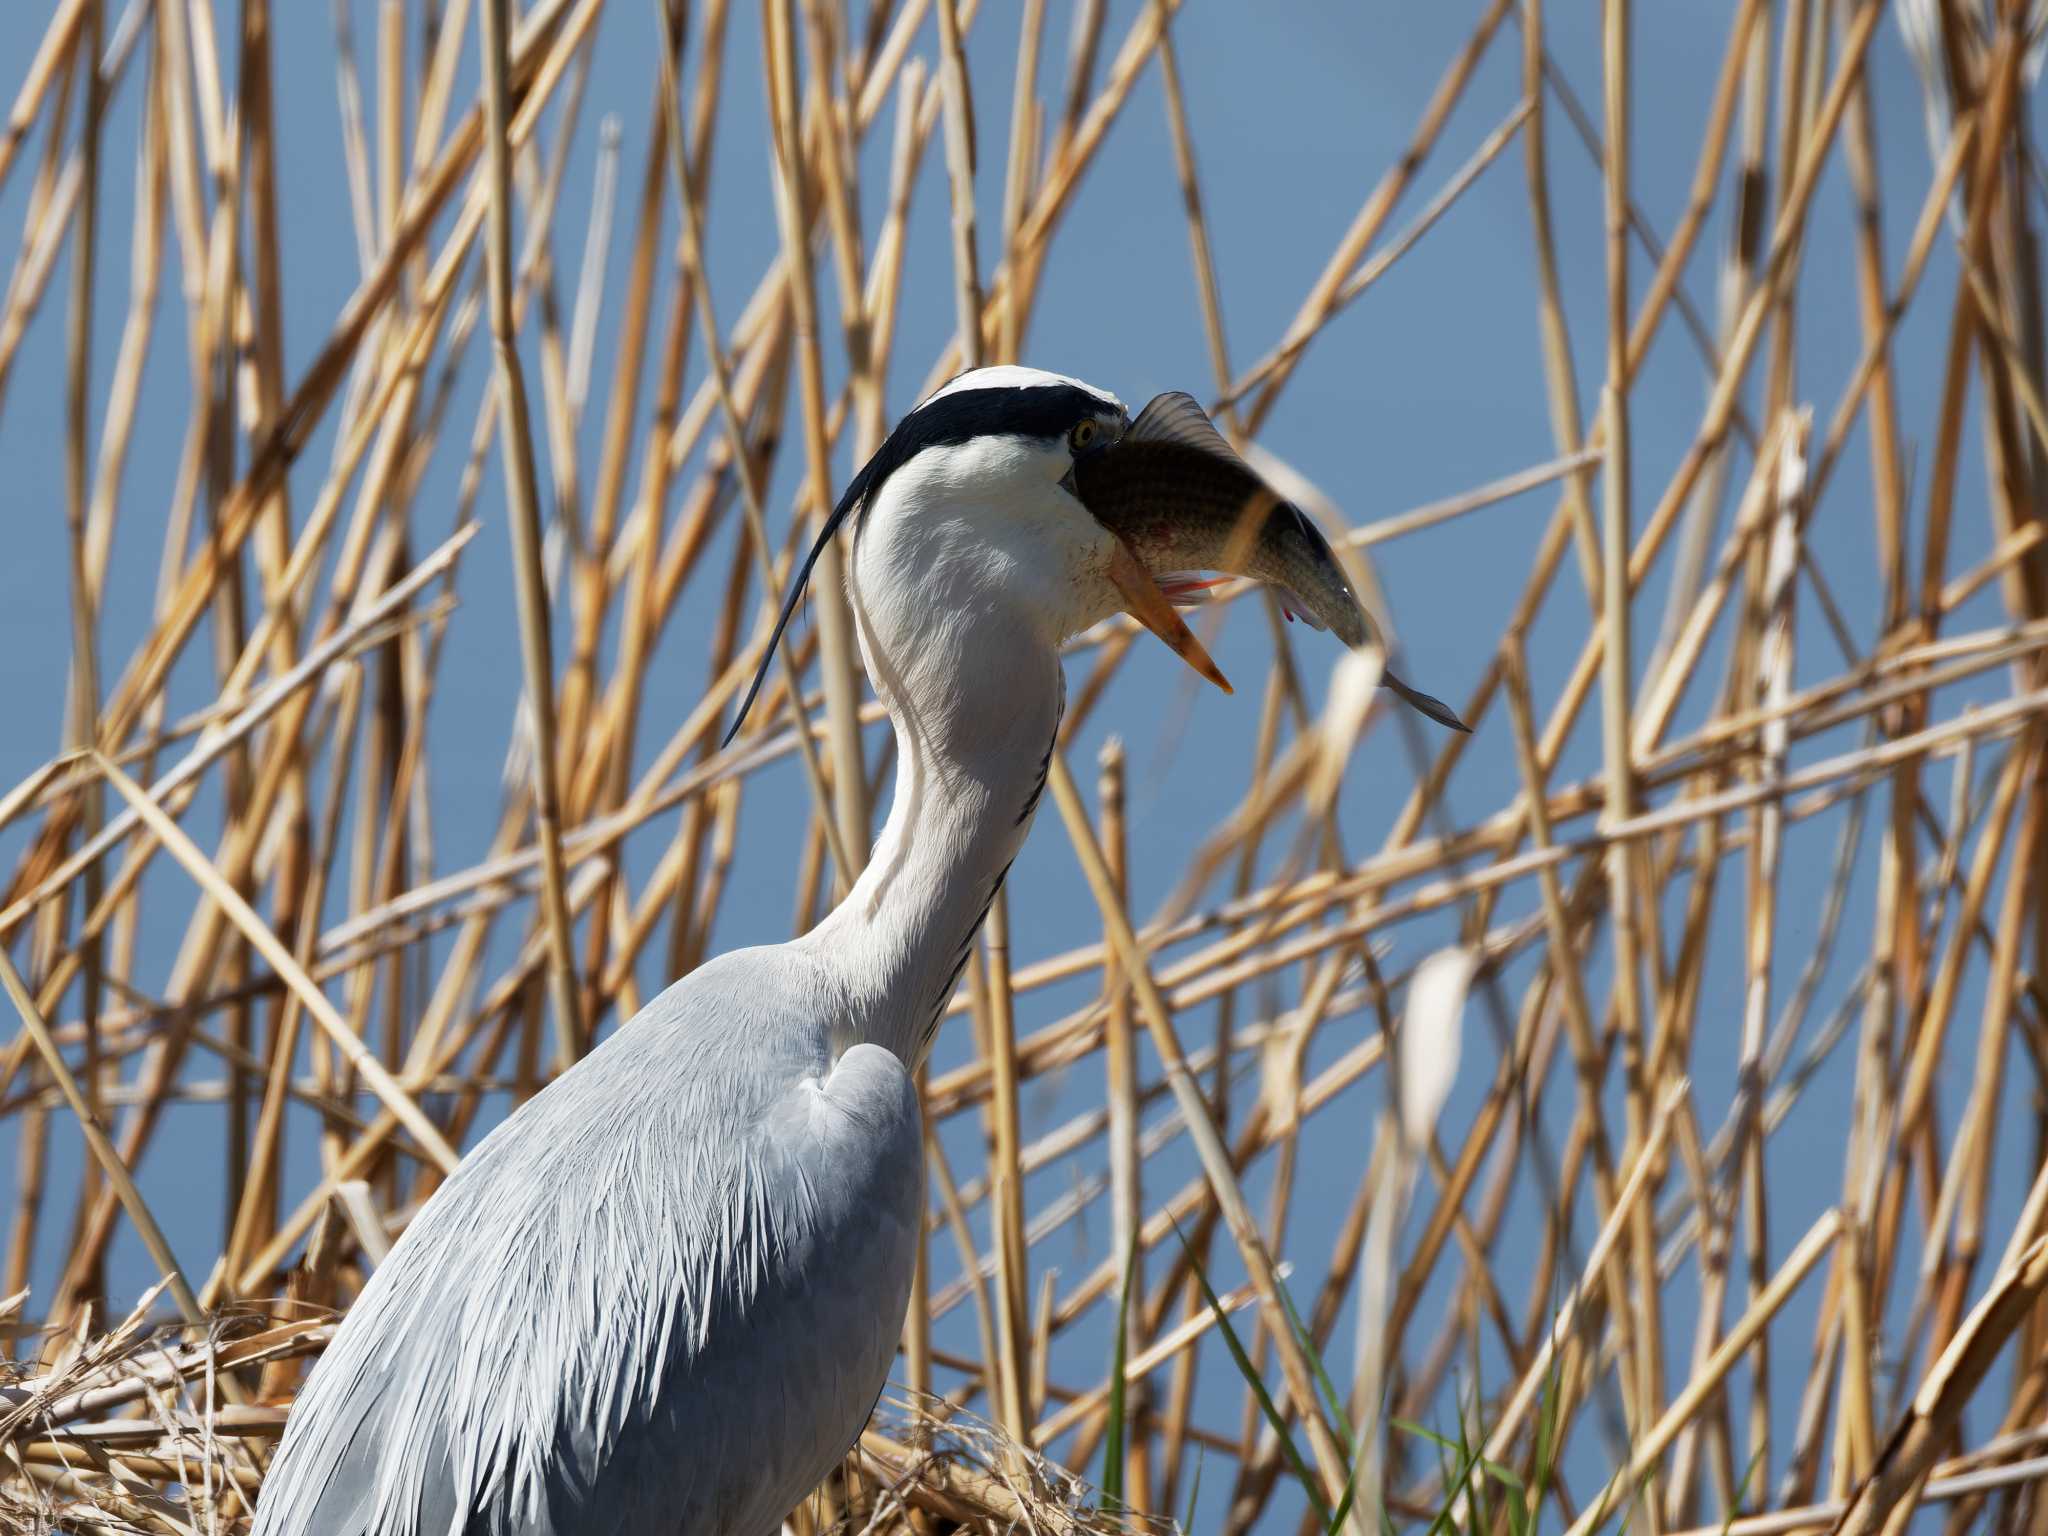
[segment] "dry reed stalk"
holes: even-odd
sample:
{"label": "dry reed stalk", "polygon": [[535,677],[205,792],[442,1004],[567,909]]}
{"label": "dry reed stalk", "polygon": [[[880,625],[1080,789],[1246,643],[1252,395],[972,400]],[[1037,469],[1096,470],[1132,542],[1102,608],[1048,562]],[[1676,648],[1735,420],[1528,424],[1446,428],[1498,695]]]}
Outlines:
{"label": "dry reed stalk", "polygon": [[1027,1318],[1028,1252],[1025,1229],[1014,1002],[1009,969],[1009,933],[1007,903],[998,891],[984,922],[982,956],[978,973],[984,998],[983,1054],[991,1065],[989,1174],[996,1270],[997,1374],[995,1385],[996,1422],[1021,1443],[1028,1444],[1033,1411],[1029,1407],[1026,1378],[1031,1356]]}
{"label": "dry reed stalk", "polygon": [[[508,0],[483,0],[480,31],[487,112],[485,128],[490,171],[490,209],[487,254],[492,334],[503,429],[500,433],[517,578],[522,650],[534,737],[533,766],[536,819],[550,955],[550,988],[559,1066],[565,1068],[581,1056],[585,1045],[577,1002],[570,926],[564,893],[558,793],[556,788],[555,689],[548,601],[541,572],[541,530],[528,403],[516,345],[512,309],[512,213],[508,35],[511,19]],[[400,126],[394,117],[387,125],[387,218],[396,218]],[[395,7],[386,7],[392,37],[396,36]]]}
{"label": "dry reed stalk", "polygon": [[[662,117],[684,213],[685,250],[692,293],[726,428],[729,449],[742,492],[748,531],[763,578],[764,593],[778,589],[756,470],[745,439],[745,429],[734,400],[729,370],[719,343],[704,260],[702,188],[691,184],[684,148],[671,52],[663,49]],[[854,852],[846,843],[821,764],[807,729],[799,728],[796,738],[842,885],[849,889],[855,874]],[[793,701],[799,697],[798,673],[787,636],[780,649],[784,679]]]}
{"label": "dry reed stalk", "polygon": [[1418,168],[1426,158],[1508,8],[1508,0],[1494,0],[1482,14],[1469,39],[1441,80],[1406,150],[1371,193],[1304,302],[1281,345],[1239,377],[1228,392],[1231,400],[1242,400],[1255,386],[1262,390],[1245,419],[1244,431],[1255,435],[1263,425],[1308,341],[1328,323],[1341,303],[1341,287],[1378,234]]}
{"label": "dry reed stalk", "polygon": [[452,1172],[459,1158],[430,1121],[348,1025],[246,901],[228,884],[198,846],[117,766],[95,754],[95,759],[107,779],[138,813],[143,823],[187,870],[285,980],[395,1118],[417,1137],[446,1171]]}
{"label": "dry reed stalk", "polygon": [[[982,291],[978,270],[974,181],[976,156],[972,108],[968,95],[967,73],[955,0],[935,0],[940,36],[939,80],[944,100],[946,159],[951,194],[955,288],[957,309],[956,356],[962,370],[980,366],[983,360]],[[1020,301],[1011,294],[1006,309],[1014,311]]]}
{"label": "dry reed stalk", "polygon": [[[1144,1264],[1139,1239],[1144,1207],[1138,1133],[1139,1081],[1128,993],[1112,964],[1104,966],[1103,989],[1108,1008],[1104,1023],[1105,1088],[1107,1152],[1111,1184],[1110,1241],[1118,1266],[1116,1282],[1119,1295],[1144,1295]],[[1098,796],[1104,858],[1118,899],[1128,902],[1129,856],[1125,811],[1125,757],[1120,739],[1111,736],[1100,754]],[[1151,1479],[1145,1434],[1131,1438],[1125,1472],[1133,1509],[1144,1512]],[[1142,1359],[1149,1344],[1141,1309],[1128,1315],[1123,1347],[1132,1362]],[[1132,1422],[1142,1425],[1150,1407],[1142,1372],[1127,1403]],[[1051,1443],[1049,1430],[1035,1437],[1036,1443]]]}
{"label": "dry reed stalk", "polygon": [[[1580,456],[1585,442],[1571,343],[1561,297],[1550,196],[1544,109],[1544,56],[1542,0],[1525,0],[1520,20],[1524,46],[1523,91],[1529,114],[1522,133],[1539,291],[1539,322],[1544,351],[1549,409],[1560,456]],[[1599,542],[1593,526],[1589,476],[1569,481],[1565,510],[1575,540],[1583,583],[1590,600],[1600,592]]]}
{"label": "dry reed stalk", "polygon": [[[763,0],[775,144],[778,151],[777,204],[783,235],[788,290],[794,310],[812,514],[821,528],[836,500],[828,450],[822,355],[809,232],[811,209],[797,102],[791,0]],[[849,886],[865,865],[870,831],[865,765],[856,716],[860,692],[852,616],[845,598],[843,556],[836,542],[820,553],[813,588],[834,775],[833,806],[838,832],[840,876]],[[836,148],[827,142],[821,158],[836,158]]]}
{"label": "dry reed stalk", "polygon": [[1272,1260],[1260,1238],[1206,1104],[1189,1073],[1170,1018],[1122,905],[1061,754],[1053,753],[1047,781],[1103,915],[1106,929],[1129,979],[1174,1095],[1189,1126],[1218,1206],[1259,1291],[1294,1400],[1303,1413],[1332,1508],[1343,1497],[1345,1453],[1332,1436],[1313,1386],[1308,1364],[1286,1314]]}
{"label": "dry reed stalk", "polygon": [[35,1042],[86,1137],[94,1155],[109,1178],[155,1263],[163,1270],[174,1298],[188,1323],[203,1323],[203,1314],[158,1225],[123,1162],[51,1037],[17,969],[5,955],[0,953],[0,979],[21,1018],[24,1030]]}

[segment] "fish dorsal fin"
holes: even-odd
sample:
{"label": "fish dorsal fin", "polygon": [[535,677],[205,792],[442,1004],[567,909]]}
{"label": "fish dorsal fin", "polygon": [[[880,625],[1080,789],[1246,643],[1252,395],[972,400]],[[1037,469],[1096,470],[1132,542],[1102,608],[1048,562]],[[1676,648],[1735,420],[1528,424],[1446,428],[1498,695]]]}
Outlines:
{"label": "fish dorsal fin", "polygon": [[1153,443],[1170,444],[1199,451],[1238,468],[1256,480],[1257,476],[1220,433],[1197,400],[1186,392],[1172,391],[1154,396],[1121,438],[1124,443]]}
{"label": "fish dorsal fin", "polygon": [[1202,455],[1242,477],[1246,497],[1262,494],[1269,499],[1269,515],[1294,520],[1312,547],[1328,555],[1327,542],[1311,521],[1281,494],[1230,445],[1195,398],[1183,391],[1170,391],[1153,397],[1126,432],[1120,443],[1171,447]]}

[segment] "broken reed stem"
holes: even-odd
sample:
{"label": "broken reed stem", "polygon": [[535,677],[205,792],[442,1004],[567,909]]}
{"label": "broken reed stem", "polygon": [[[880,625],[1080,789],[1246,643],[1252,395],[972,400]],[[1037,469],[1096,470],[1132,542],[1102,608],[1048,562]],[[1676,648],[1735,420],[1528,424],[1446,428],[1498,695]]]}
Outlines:
{"label": "broken reed stem", "polygon": [[[1103,966],[1103,990],[1107,1007],[1104,1035],[1107,1158],[1110,1178],[1110,1242],[1117,1266],[1118,1295],[1144,1295],[1144,1257],[1139,1241],[1144,1209],[1138,1127],[1140,1083],[1128,991],[1113,960]],[[1118,901],[1128,901],[1129,858],[1125,804],[1125,757],[1121,741],[1112,735],[1101,752],[1098,795],[1104,859]],[[1133,1508],[1143,1510],[1149,1486],[1148,1436],[1139,1433],[1127,1441],[1126,1489]],[[1148,1344],[1142,1307],[1129,1310],[1124,1346],[1130,1359],[1141,1358]],[[1142,1375],[1127,1400],[1130,1422],[1142,1424],[1150,1404]]]}

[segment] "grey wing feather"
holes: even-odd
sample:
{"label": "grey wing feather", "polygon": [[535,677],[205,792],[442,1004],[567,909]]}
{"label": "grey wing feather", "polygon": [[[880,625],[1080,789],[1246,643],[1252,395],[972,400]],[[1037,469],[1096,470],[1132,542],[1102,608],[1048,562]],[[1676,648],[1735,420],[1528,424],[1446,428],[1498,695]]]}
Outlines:
{"label": "grey wing feather", "polygon": [[818,1043],[832,1004],[786,950],[729,954],[685,979],[487,1137],[421,1212],[357,1301],[296,1404],[259,1508],[254,1536],[764,1536],[829,1469],[856,1436],[887,1376],[908,1295],[922,1195],[922,1136],[914,1087],[899,1060],[878,1046],[858,1045],[834,1059]]}

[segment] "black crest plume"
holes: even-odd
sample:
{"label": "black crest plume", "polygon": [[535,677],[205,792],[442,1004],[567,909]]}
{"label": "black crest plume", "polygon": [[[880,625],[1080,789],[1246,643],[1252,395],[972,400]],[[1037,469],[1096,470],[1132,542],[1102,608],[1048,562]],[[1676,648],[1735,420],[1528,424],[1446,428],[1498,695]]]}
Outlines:
{"label": "black crest plume", "polygon": [[882,457],[879,452],[855,478],[829,516],[798,570],[753,677],[729,729],[721,743],[721,748],[730,744],[745,719],[761,688],[788,625],[802,597],[815,564],[842,524],[867,495],[875,467]]}
{"label": "black crest plume", "polygon": [[1100,395],[1063,383],[965,388],[935,396],[907,414],[850,483],[797,572],[755,674],[721,746],[729,745],[756,699],[786,629],[800,601],[819,556],[847,519],[876,496],[890,475],[926,448],[953,446],[990,434],[1058,438],[1082,418],[1098,416],[1114,407]]}

